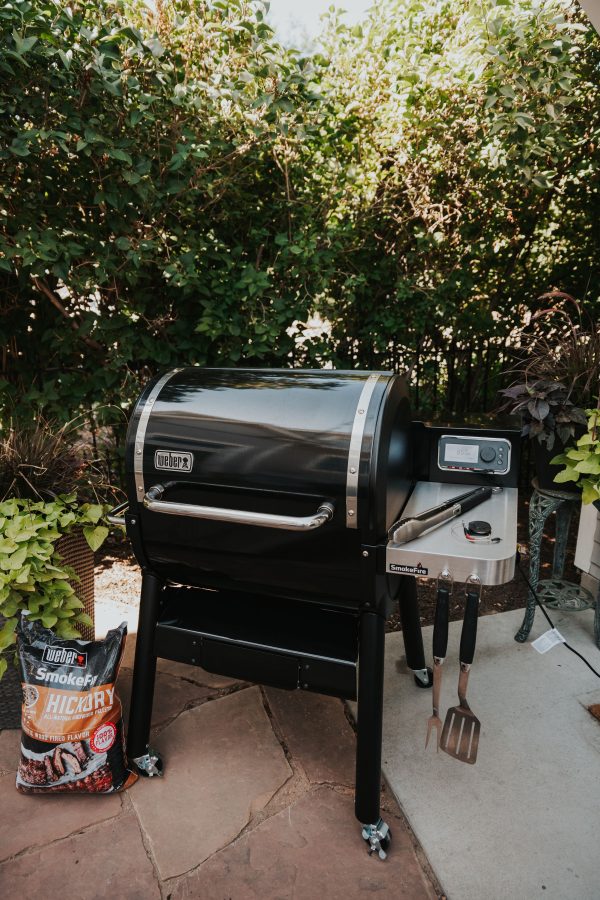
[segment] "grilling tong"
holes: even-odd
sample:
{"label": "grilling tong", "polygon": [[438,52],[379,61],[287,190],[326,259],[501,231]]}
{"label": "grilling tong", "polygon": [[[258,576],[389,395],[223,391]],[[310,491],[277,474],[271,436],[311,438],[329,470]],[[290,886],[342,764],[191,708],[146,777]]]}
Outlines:
{"label": "grilling tong", "polygon": [[390,530],[391,539],[396,544],[402,544],[410,542],[420,536],[425,532],[446,522],[464,513],[488,499],[493,492],[493,488],[485,486],[474,489],[450,499],[415,516],[400,519]]}
{"label": "grilling tong", "polygon": [[441,667],[447,651],[449,607],[449,598],[452,584],[448,575],[444,573],[438,580],[437,598],[433,634],[433,681],[432,714],[428,720],[426,742],[427,747],[432,731],[436,730],[436,745],[455,758],[471,764],[476,762],[480,730],[480,723],[471,710],[466,699],[467,684],[475,649],[480,589],[478,579],[473,578],[467,583],[465,609],[460,644],[460,670],[458,686],[459,705],[449,708],[443,727],[439,714],[439,709],[442,673]]}

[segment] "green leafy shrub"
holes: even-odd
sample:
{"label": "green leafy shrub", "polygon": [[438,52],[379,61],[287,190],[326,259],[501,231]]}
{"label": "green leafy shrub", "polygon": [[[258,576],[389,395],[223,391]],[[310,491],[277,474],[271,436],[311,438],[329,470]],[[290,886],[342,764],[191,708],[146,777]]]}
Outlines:
{"label": "green leafy shrub", "polygon": [[[6,650],[15,640],[15,630],[20,612],[25,609],[32,620],[40,620],[45,627],[54,629],[59,637],[68,638],[78,637],[77,624],[93,625],[69,582],[74,576],[73,570],[63,566],[55,545],[61,537],[81,529],[91,549],[97,551],[108,534],[108,529],[100,522],[107,509],[99,504],[77,504],[76,494],[62,495],[51,501],[32,501],[14,498],[0,502],[0,615],[6,620],[0,632],[0,652]],[[0,678],[6,669],[6,659],[0,658]]]}
{"label": "green leafy shrub", "polygon": [[[34,408],[67,419],[100,403],[125,408],[153,373],[178,365],[324,365],[401,369],[410,366],[422,383],[421,406],[459,408],[478,400],[524,315],[527,298],[554,284],[581,295],[600,282],[597,217],[600,188],[599,38],[570,0],[486,0],[478,5],[456,0],[389,0],[375,4],[362,25],[349,29],[333,14],[318,52],[304,57],[277,44],[258,1],[174,2],[13,0],[0,9],[0,344],[0,415],[28,416]],[[101,411],[100,423],[122,425],[116,413]],[[596,286],[586,300],[592,308],[599,300]]]}
{"label": "green leafy shrub", "polygon": [[565,466],[553,479],[558,484],[570,482],[578,483],[582,489],[582,500],[586,505],[600,499],[600,409],[588,409],[587,432],[577,440],[576,446],[553,458],[550,463]]}

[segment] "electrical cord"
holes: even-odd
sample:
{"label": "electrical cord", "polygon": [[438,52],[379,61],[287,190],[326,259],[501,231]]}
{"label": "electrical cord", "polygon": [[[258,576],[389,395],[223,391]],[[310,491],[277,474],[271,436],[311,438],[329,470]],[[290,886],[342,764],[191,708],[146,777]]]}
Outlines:
{"label": "electrical cord", "polygon": [[[543,605],[540,601],[529,580],[525,574],[520,564],[520,555],[517,551],[517,567],[519,572],[526,583],[530,592],[552,629],[556,628]],[[585,657],[574,648],[566,642],[564,642],[564,646],[582,660],[589,669],[600,679],[600,674],[588,661]]]}

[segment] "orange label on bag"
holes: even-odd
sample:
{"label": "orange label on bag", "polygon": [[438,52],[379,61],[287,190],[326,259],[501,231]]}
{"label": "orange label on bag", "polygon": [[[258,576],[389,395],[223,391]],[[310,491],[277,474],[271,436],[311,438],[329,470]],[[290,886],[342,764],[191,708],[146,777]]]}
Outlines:
{"label": "orange label on bag", "polygon": [[24,699],[22,717],[22,729],[31,737],[42,741],[60,743],[68,739],[75,740],[88,739],[104,723],[121,720],[121,704],[115,693],[114,684],[104,684],[82,692],[28,684],[24,684]]}

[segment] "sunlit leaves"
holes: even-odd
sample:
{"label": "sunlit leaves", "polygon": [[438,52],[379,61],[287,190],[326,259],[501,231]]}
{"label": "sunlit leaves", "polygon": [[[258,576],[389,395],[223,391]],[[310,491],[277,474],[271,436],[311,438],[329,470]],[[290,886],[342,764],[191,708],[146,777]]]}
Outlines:
{"label": "sunlit leaves", "polygon": [[[534,5],[528,0],[468,5],[452,0],[385,0],[358,26],[350,29],[334,14],[320,50],[305,59],[277,44],[257,2],[172,3],[79,3],[70,9],[52,0],[3,6],[0,18],[0,331],[7,350],[7,378],[1,404],[18,401],[24,416],[44,405],[60,417],[107,400],[123,410],[155,371],[182,364],[340,365],[402,368],[424,353],[420,371],[438,384],[437,366],[447,345],[484,336],[503,344],[526,299],[551,281],[572,289],[598,282],[589,269],[597,258],[591,211],[597,183],[597,71],[580,51],[597,53],[597,44],[563,0]],[[303,333],[302,327],[318,311],[322,324]]]}
{"label": "sunlit leaves", "polygon": [[89,619],[81,610],[83,606],[70,582],[73,578],[73,571],[65,566],[56,545],[60,537],[81,529],[92,551],[98,549],[108,534],[108,527],[99,524],[107,509],[99,504],[77,504],[74,495],[61,495],[51,501],[33,501],[13,499],[0,503],[0,520],[2,524],[2,537],[0,541],[0,615],[6,620],[0,630],[0,653],[15,641],[15,629],[21,609],[26,610],[32,620],[39,619],[46,628],[55,628],[59,636],[78,636],[77,626],[89,623]]}

